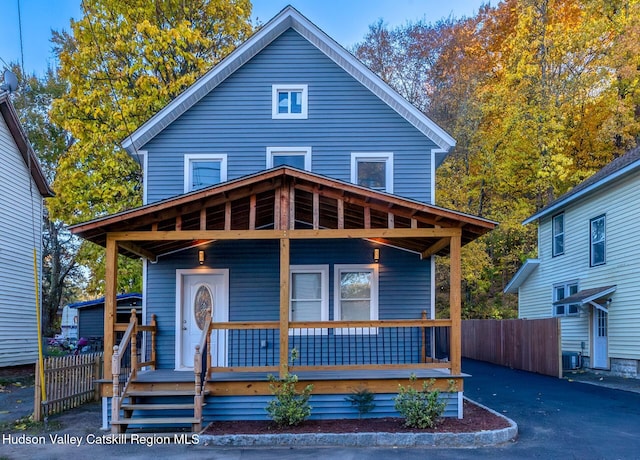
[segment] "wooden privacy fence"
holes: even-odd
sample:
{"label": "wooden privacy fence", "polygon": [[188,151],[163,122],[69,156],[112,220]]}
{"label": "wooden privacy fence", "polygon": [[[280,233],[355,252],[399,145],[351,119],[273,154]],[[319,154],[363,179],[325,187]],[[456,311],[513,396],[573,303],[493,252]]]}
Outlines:
{"label": "wooden privacy fence", "polygon": [[542,319],[482,320],[462,320],[462,356],[513,368],[562,378],[561,343],[561,329],[559,317]]}
{"label": "wooden privacy fence", "polygon": [[[39,363],[36,363],[36,374],[34,412],[34,421],[40,421],[46,416],[73,408],[90,401],[98,399],[99,395],[96,381],[101,378],[102,362],[102,352],[54,357],[48,357],[44,359],[44,385],[40,380]],[[42,390],[44,386],[46,401],[42,397]]]}

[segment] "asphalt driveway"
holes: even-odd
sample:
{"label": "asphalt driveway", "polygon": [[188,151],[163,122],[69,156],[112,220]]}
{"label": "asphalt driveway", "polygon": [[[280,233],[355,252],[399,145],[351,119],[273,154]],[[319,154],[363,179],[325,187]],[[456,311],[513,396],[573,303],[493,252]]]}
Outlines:
{"label": "asphalt driveway", "polygon": [[465,385],[465,394],[470,398],[488,406],[516,421],[519,427],[519,437],[517,442],[499,449],[506,459],[512,456],[531,458],[628,459],[640,458],[640,394],[538,375],[475,361],[464,361],[463,370],[473,375]]}
{"label": "asphalt driveway", "polygon": [[472,375],[465,384],[465,395],[510,417],[518,423],[520,435],[517,441],[496,447],[478,449],[392,448],[217,448],[202,445],[194,446],[167,445],[153,448],[141,446],[53,446],[24,448],[0,445],[0,458],[59,459],[74,457],[81,458],[89,456],[94,459],[171,457],[221,459],[251,459],[268,460],[338,458],[342,460],[361,459],[381,460],[387,458],[413,460],[417,458],[440,458],[453,459],[476,458],[509,459],[517,458],[566,459],[640,459],[640,394],[538,375],[475,361],[464,361],[463,371]]}

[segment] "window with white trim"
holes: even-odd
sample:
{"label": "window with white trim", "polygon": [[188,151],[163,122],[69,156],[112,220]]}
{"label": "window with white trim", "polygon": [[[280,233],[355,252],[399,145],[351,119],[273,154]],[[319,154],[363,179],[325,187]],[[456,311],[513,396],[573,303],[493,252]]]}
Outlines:
{"label": "window with white trim", "polygon": [[[573,281],[564,283],[553,285],[553,299],[554,303],[577,293],[578,291],[578,285],[577,281]],[[561,304],[553,306],[553,312],[554,316],[573,316],[579,314],[579,304]]]}
{"label": "window with white trim", "polygon": [[[334,281],[335,285],[334,300],[334,319],[338,321],[366,321],[378,319],[378,270],[376,265],[334,265]],[[349,329],[336,330],[337,333],[376,333],[378,328],[367,328],[363,330],[357,329],[353,330]]]}
{"label": "window with white trim", "polygon": [[[328,265],[295,265],[290,267],[290,320],[294,322],[307,321],[328,321],[329,317],[328,308],[329,297],[328,284],[328,279],[329,269]],[[325,332],[326,334],[326,329],[321,329],[301,330],[293,329],[291,334],[315,334]]]}
{"label": "window with white trim", "polygon": [[351,158],[351,182],[360,185],[379,191],[393,193],[393,153],[387,153],[375,152],[373,153],[352,153]]}
{"label": "window with white trim", "polygon": [[272,87],[272,119],[308,119],[308,86],[301,84],[274,84]]}
{"label": "window with white trim", "polygon": [[283,165],[286,165],[294,167],[298,169],[309,171],[311,170],[311,147],[267,147],[266,166],[267,169]]}
{"label": "window with white trim", "polygon": [[553,257],[564,254],[564,213],[562,213],[557,215],[552,218],[552,255]]}
{"label": "window with white trim", "polygon": [[203,188],[209,186],[227,181],[227,154],[186,154],[184,157],[184,191],[185,193]]}
{"label": "window with white trim", "polygon": [[590,266],[596,266],[606,264],[606,216],[602,215],[590,220]]}

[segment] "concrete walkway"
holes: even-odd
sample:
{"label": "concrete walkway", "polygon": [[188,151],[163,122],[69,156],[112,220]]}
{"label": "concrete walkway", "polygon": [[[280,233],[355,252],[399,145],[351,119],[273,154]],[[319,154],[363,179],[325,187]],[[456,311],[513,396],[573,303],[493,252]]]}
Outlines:
{"label": "concrete walkway", "polygon": [[565,371],[563,377],[570,382],[576,382],[614,389],[619,390],[640,393],[640,379],[612,376],[608,371],[587,370],[576,370],[572,371]]}

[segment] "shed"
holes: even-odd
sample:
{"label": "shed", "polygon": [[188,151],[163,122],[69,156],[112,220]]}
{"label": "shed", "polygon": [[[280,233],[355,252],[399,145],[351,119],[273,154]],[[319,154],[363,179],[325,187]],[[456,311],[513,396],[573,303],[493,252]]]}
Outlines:
{"label": "shed", "polygon": [[[92,338],[104,336],[104,311],[105,297],[101,298],[69,304],[68,308],[74,308],[78,310],[78,337]],[[135,309],[137,313],[139,322],[142,322],[142,294],[138,293],[126,293],[117,295],[117,322],[122,323],[128,323],[131,313],[131,309]]]}

